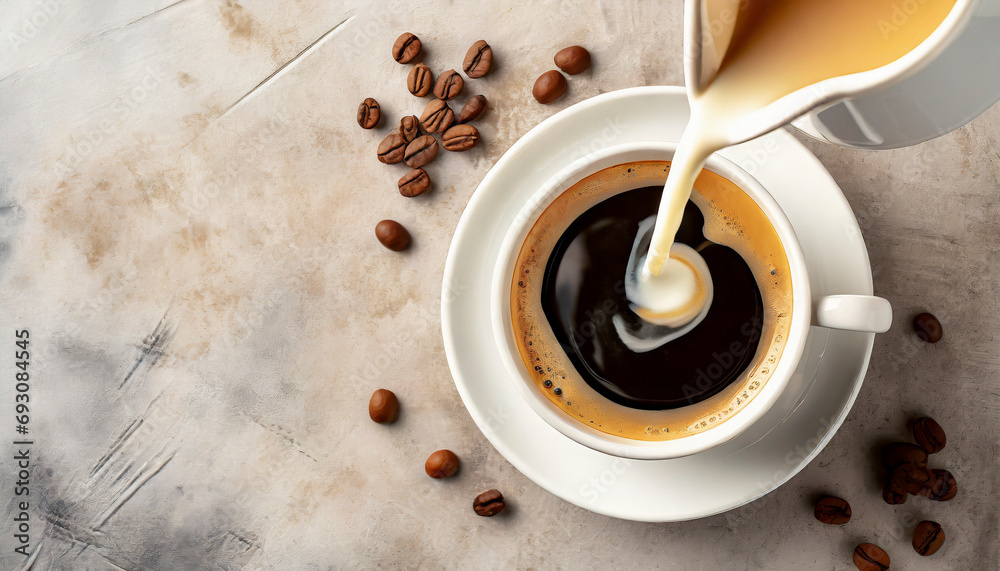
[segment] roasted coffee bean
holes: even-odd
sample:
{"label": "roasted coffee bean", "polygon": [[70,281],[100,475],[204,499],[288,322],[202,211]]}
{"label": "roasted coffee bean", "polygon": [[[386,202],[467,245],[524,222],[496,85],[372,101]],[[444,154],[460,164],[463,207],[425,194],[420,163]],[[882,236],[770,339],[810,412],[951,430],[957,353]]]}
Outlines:
{"label": "roasted coffee bean", "polygon": [[434,88],[434,93],[437,98],[445,101],[450,100],[457,96],[462,90],[464,86],[464,81],[459,73],[452,69],[441,74],[436,81]]}
{"label": "roasted coffee bean", "polygon": [[945,540],[945,535],[941,525],[936,522],[924,520],[918,523],[913,532],[912,545],[916,552],[922,556],[930,556],[937,552],[943,544]]}
{"label": "roasted coffee bean", "polygon": [[421,51],[421,43],[418,37],[411,33],[407,32],[400,35],[395,41],[392,47],[392,55],[394,60],[402,64],[408,63],[414,59]]}
{"label": "roasted coffee bean", "polygon": [[411,239],[409,233],[402,225],[395,221],[391,220],[382,220],[376,225],[375,234],[380,243],[387,248],[394,251],[401,251],[407,248],[410,244]]}
{"label": "roasted coffee bean", "polygon": [[400,120],[399,132],[403,139],[407,144],[416,138],[420,135],[420,123],[417,117],[412,115],[404,117]]}
{"label": "roasted coffee bean", "polygon": [[491,517],[501,512],[505,509],[505,505],[502,493],[495,489],[491,489],[476,496],[473,503],[473,508],[477,515],[487,517]]}
{"label": "roasted coffee bean", "polygon": [[884,571],[889,569],[890,561],[888,554],[878,546],[870,543],[863,543],[856,547],[854,553],[854,563],[860,571]]}
{"label": "roasted coffee bean", "polygon": [[373,98],[366,98],[359,106],[357,114],[357,121],[360,126],[365,129],[372,129],[378,125],[381,117],[380,112],[380,107],[377,101]]}
{"label": "roasted coffee bean", "polygon": [[931,454],[941,451],[946,446],[946,436],[941,426],[931,418],[925,417],[917,420],[913,423],[912,430],[915,440],[919,446]]}
{"label": "roasted coffee bean", "polygon": [[478,40],[469,48],[463,62],[463,69],[469,78],[479,78],[484,76],[490,71],[492,63],[492,50],[488,43],[484,40]]}
{"label": "roasted coffee bean", "polygon": [[953,475],[946,470],[938,469],[934,469],[932,472],[934,476],[933,482],[927,494],[927,498],[937,501],[948,501],[954,498],[957,493],[957,483]]}
{"label": "roasted coffee bean", "polygon": [[449,477],[455,474],[459,465],[459,459],[451,450],[438,450],[430,455],[425,462],[425,471],[431,477],[436,479]]}
{"label": "roasted coffee bean", "polygon": [[925,466],[909,463],[903,463],[896,467],[893,472],[891,477],[895,484],[907,493],[917,495],[926,495],[934,481],[934,475],[931,470]]}
{"label": "roasted coffee bean", "polygon": [[567,88],[567,83],[565,78],[559,71],[551,70],[538,77],[533,86],[532,93],[535,99],[540,103],[545,104],[549,104],[554,102],[563,96]]}
{"label": "roasted coffee bean", "polygon": [[885,479],[882,496],[884,501],[888,504],[893,505],[898,505],[906,502],[908,495],[906,491],[902,487],[890,474]]}
{"label": "roasted coffee bean", "polygon": [[449,151],[465,151],[475,147],[478,143],[480,139],[480,135],[477,129],[471,125],[460,124],[451,127],[442,134],[442,144],[445,149]]}
{"label": "roasted coffee bean", "polygon": [[416,169],[430,163],[437,156],[439,149],[439,145],[436,139],[430,135],[424,135],[414,140],[406,146],[403,162],[412,168]]}
{"label": "roasted coffee bean", "polygon": [[591,63],[591,56],[588,50],[580,46],[570,46],[559,51],[554,57],[554,63],[564,72],[569,75],[575,75],[584,71],[590,67]]}
{"label": "roasted coffee bean", "polygon": [[921,447],[911,443],[905,442],[893,442],[884,448],[881,455],[881,460],[882,464],[887,470],[892,471],[899,465],[905,463],[911,463],[921,465],[926,465],[928,458],[927,452]]}
{"label": "roasted coffee bean", "polygon": [[377,423],[391,423],[395,421],[398,413],[398,402],[397,398],[393,392],[385,389],[378,389],[372,394],[369,404],[369,414],[372,420]]}
{"label": "roasted coffee bean", "polygon": [[386,164],[395,164],[400,162],[404,157],[404,149],[407,144],[402,135],[397,132],[392,132],[379,144],[377,151],[379,161]]}
{"label": "roasted coffee bean", "polygon": [[838,497],[827,496],[819,500],[815,505],[814,512],[816,519],[825,524],[834,525],[839,525],[846,524],[851,518],[851,509],[848,502]]}
{"label": "roasted coffee bean", "polygon": [[914,317],[913,324],[914,329],[921,340],[931,343],[937,343],[943,338],[943,329],[941,324],[935,316],[929,313],[922,313]]}
{"label": "roasted coffee bean", "polygon": [[433,74],[429,67],[422,63],[417,63],[411,70],[407,78],[407,87],[409,92],[414,95],[420,97],[426,96],[431,90],[434,82]]}
{"label": "roasted coffee bean", "polygon": [[423,193],[429,189],[431,185],[430,179],[425,170],[420,167],[409,172],[399,179],[398,184],[399,191],[402,196],[409,197],[414,197]]}
{"label": "roasted coffee bean", "polygon": [[457,121],[459,123],[467,123],[472,121],[479,117],[486,109],[488,102],[485,96],[481,95],[476,95],[467,101],[459,113]]}
{"label": "roasted coffee bean", "polygon": [[445,130],[450,127],[454,120],[454,113],[445,101],[439,99],[435,99],[426,106],[420,118],[421,126],[426,133],[436,133]]}

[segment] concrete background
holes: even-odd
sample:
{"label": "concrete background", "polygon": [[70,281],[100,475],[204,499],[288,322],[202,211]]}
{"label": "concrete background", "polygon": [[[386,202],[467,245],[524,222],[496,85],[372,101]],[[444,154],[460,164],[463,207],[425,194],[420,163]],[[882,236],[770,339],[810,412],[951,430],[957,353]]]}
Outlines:
{"label": "concrete background", "polygon": [[[852,151],[806,141],[840,184],[858,216],[871,253],[876,294],[888,297],[897,312],[893,330],[878,337],[870,372],[851,415],[826,450],[792,481],[759,501],[722,515],[682,524],[641,524],[598,516],[553,497],[517,472],[490,446],[468,416],[450,379],[439,330],[440,278],[451,234],[477,183],[510,144],[548,115],[598,93],[639,85],[681,85],[681,1],[410,2],[217,0],[6,0],[0,4],[0,340],[13,352],[15,328],[31,332],[31,560],[38,569],[323,568],[475,568],[850,569],[853,545],[871,540],[889,551],[896,569],[996,569],[1000,564],[998,451],[1000,447],[999,329],[1000,108],[993,108],[965,128],[923,145],[889,152]],[[468,154],[443,153],[428,169],[437,186],[428,196],[404,200],[394,188],[404,169],[378,164],[374,149],[400,116],[423,109],[405,90],[406,72],[388,56],[394,36],[407,29],[420,35],[434,71],[457,67],[471,42],[485,37],[495,49],[496,69],[489,77],[467,84],[465,96],[481,91],[493,104],[479,124],[485,143]],[[948,447],[933,460],[956,474],[960,491],[954,502],[887,506],[881,501],[874,454],[878,444],[907,436],[907,420],[926,414],[936,417],[948,432]],[[550,107],[534,103],[529,88],[560,47],[582,43],[595,55],[593,71],[571,78],[568,96]],[[24,566],[12,535],[15,511],[13,445],[2,444],[0,568]],[[853,504],[854,519],[842,529],[822,526],[812,518],[811,503],[822,492],[843,495]],[[922,518],[942,522],[948,538],[941,553],[923,561],[910,548],[909,531]],[[367,420],[367,397],[379,386],[395,391],[403,402],[400,422],[386,428]],[[380,248],[372,229],[381,218],[396,218],[411,229],[415,246],[402,256]],[[421,465],[431,450],[452,448],[464,462],[451,481],[429,480]],[[934,347],[917,341],[907,323],[919,310],[931,310],[944,321],[945,339]],[[468,507],[472,496],[492,486],[502,490],[512,507],[501,518],[477,518]],[[354,122],[357,103],[368,95],[379,99],[389,120],[371,133]],[[13,382],[2,383],[2,442],[14,440]],[[16,372],[9,352],[3,375]]]}

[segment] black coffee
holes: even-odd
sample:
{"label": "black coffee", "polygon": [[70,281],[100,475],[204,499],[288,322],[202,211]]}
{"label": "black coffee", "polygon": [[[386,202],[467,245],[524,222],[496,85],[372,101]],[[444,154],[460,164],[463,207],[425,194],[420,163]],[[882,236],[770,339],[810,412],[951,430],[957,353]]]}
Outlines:
{"label": "black coffee", "polygon": [[656,213],[662,192],[662,186],[639,188],[616,195],[591,208],[573,222],[558,241],[546,264],[542,292],[542,309],[561,346],[583,379],[600,394],[621,405],[642,410],[666,410],[701,402],[720,392],[742,374],[757,351],[764,314],[760,290],[746,262],[731,248],[708,241],[702,233],[704,218],[699,208],[689,201],[676,240],[697,250],[708,264],[714,284],[714,300],[704,320],[690,332],[656,349],[642,353],[633,352],[621,340],[611,317],[617,314],[632,324],[639,320],[629,308],[624,285],[627,262],[641,221]]}

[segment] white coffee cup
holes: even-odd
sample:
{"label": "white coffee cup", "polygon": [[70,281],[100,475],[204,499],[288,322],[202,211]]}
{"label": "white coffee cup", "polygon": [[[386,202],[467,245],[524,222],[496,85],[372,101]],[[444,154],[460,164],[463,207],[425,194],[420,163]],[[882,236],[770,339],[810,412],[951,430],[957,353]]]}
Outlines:
{"label": "white coffee cup", "polygon": [[626,458],[652,460],[682,457],[707,450],[734,438],[764,415],[785,388],[799,364],[809,329],[814,326],[869,332],[885,332],[891,324],[892,314],[888,301],[882,298],[864,295],[831,295],[814,300],[811,295],[807,267],[797,238],[790,223],[775,200],[754,178],[732,162],[715,154],[708,161],[705,168],[733,182],[751,197],[766,215],[782,242],[789,265],[792,294],[792,317],[784,349],[770,377],[755,398],[724,422],[684,437],[659,441],[635,440],[601,432],[572,418],[548,399],[538,388],[521,359],[513,333],[510,308],[511,296],[511,279],[521,246],[538,217],[557,196],[587,176],[609,167],[625,163],[671,160],[676,147],[674,143],[635,143],[610,147],[584,156],[557,173],[535,192],[515,218],[503,241],[494,271],[491,295],[491,317],[494,334],[504,366],[519,393],[536,414],[565,436],[587,447],[612,455]]}

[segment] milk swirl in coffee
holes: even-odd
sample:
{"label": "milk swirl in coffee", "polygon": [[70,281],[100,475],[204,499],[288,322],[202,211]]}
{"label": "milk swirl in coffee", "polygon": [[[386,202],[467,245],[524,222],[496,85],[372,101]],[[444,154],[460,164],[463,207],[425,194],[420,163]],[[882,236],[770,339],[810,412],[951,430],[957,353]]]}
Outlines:
{"label": "milk swirl in coffee", "polygon": [[[546,318],[584,381],[610,400],[636,409],[661,410],[681,407],[707,400],[737,378],[756,353],[760,338],[756,326],[764,320],[762,299],[753,274],[746,262],[731,248],[707,239],[702,230],[706,222],[699,208],[689,201],[676,245],[689,249],[710,273],[720,277],[712,305],[696,327],[682,335],[671,336],[671,326],[655,324],[631,310],[621,278],[632,243],[628,238],[640,228],[639,239],[648,243],[650,233],[641,231],[651,220],[663,188],[657,185],[630,190],[605,200],[583,213],[565,230],[549,258],[541,294]],[[678,379],[696,379],[702,373],[702,386],[671,381]],[[691,290],[705,290],[698,283],[680,284]],[[712,374],[699,370],[713,362]],[[730,345],[740,343],[734,351]]]}
{"label": "milk swirl in coffee", "polygon": [[626,296],[627,286],[623,277],[636,236],[644,249],[650,235],[639,231],[654,216],[669,166],[664,161],[643,161],[614,166],[590,175],[559,195],[538,217],[520,247],[511,282],[510,315],[517,350],[535,385],[556,407],[598,431],[640,440],[667,440],[683,437],[719,423],[746,406],[766,383],[784,349],[793,313],[789,264],[779,236],[760,207],[738,186],[713,172],[702,172],[687,211],[679,240],[705,263],[714,279],[713,300],[699,324],[681,337],[636,350],[630,343],[656,339],[672,328],[647,322],[639,316]]}
{"label": "milk swirl in coffee", "polygon": [[701,168],[713,152],[750,137],[755,114],[788,95],[826,79],[876,69],[897,60],[925,40],[949,14],[956,0],[926,0],[904,13],[906,23],[885,28],[900,9],[896,0],[703,0],[706,47],[712,51],[690,91],[691,117],[671,164],[642,161],[598,171],[562,193],[539,217],[521,246],[511,284],[511,319],[520,356],[538,389],[569,416],[604,433],[640,440],[668,440],[687,436],[723,423],[748,405],[768,382],[787,342],[792,310],[791,276],[781,240],[760,207],[734,183]]}

